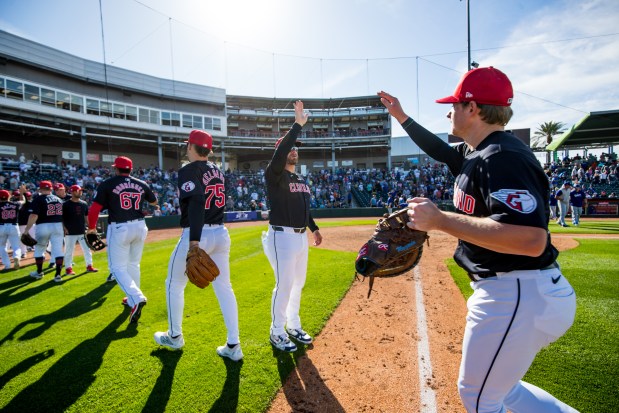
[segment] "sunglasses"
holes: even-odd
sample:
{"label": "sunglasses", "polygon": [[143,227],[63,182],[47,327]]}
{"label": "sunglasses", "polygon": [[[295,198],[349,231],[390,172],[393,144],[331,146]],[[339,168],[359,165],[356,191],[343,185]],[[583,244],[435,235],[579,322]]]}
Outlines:
{"label": "sunglasses", "polygon": [[293,146],[290,151],[298,151],[298,147],[294,146]]}

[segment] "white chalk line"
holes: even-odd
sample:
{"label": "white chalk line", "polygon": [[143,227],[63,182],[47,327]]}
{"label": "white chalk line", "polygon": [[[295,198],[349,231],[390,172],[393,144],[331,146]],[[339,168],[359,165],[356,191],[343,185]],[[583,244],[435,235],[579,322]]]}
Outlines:
{"label": "white chalk line", "polygon": [[422,413],[437,413],[436,395],[434,389],[430,388],[430,383],[432,383],[433,377],[427,328],[426,315],[423,299],[422,285],[421,280],[421,273],[418,265],[414,269],[416,310],[417,316],[417,332],[418,338],[417,342],[418,354],[418,363],[420,390],[420,407],[419,411]]}

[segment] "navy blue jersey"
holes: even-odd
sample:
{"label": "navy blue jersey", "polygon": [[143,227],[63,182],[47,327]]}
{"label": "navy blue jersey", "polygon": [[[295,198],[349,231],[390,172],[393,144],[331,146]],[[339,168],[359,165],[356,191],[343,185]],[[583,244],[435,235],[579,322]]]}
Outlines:
{"label": "navy blue jersey", "polygon": [[63,203],[63,226],[67,229],[68,235],[84,235],[86,228],[86,218],[88,214],[88,204],[82,200],[75,202],[70,200]]}
{"label": "navy blue jersey", "polygon": [[146,183],[134,177],[117,175],[104,181],[97,187],[93,201],[101,205],[103,209],[108,209],[108,223],[113,222],[120,223],[143,218],[142,205],[144,201],[151,203],[156,202],[156,196]]}
{"label": "navy blue jersey", "polygon": [[575,207],[582,207],[585,199],[585,194],[582,190],[578,191],[575,190],[570,192],[570,204]]}
{"label": "navy blue jersey", "polygon": [[63,204],[60,198],[52,194],[46,195],[41,194],[33,199],[31,206],[30,212],[38,216],[36,224],[53,223],[62,222],[62,218]]}
{"label": "navy blue jersey", "polygon": [[303,177],[285,169],[288,155],[290,151],[295,144],[299,133],[303,129],[296,122],[281,141],[265,171],[265,179],[267,186],[267,195],[270,205],[269,223],[272,225],[299,228],[309,227],[312,232],[318,229],[310,213],[310,201],[311,197],[310,188]]}
{"label": "navy blue jersey", "polygon": [[[433,158],[446,163],[455,177],[455,182],[453,202],[458,212],[478,217],[486,217],[502,223],[543,228],[547,230],[549,215],[549,196],[550,190],[547,177],[531,150],[513,135],[502,131],[493,132],[474,149],[464,143],[452,148],[446,143],[409,118],[403,125],[410,137],[429,155]],[[538,257],[499,253],[459,239],[454,256],[455,261],[468,272],[478,274],[543,268],[551,264],[558,257],[558,252],[550,242],[550,233],[547,231],[547,243],[545,251]]]}
{"label": "navy blue jersey", "polygon": [[8,201],[0,202],[0,224],[17,224],[18,218],[19,204],[14,202]]}
{"label": "navy blue jersey", "polygon": [[181,216],[180,225],[184,228],[190,227],[189,210],[189,204],[192,197],[198,197],[201,203],[204,207],[203,222],[200,222],[200,228],[205,224],[223,224],[224,220],[225,197],[225,180],[224,175],[215,164],[209,161],[194,161],[182,167],[178,172],[179,202],[180,200]]}
{"label": "navy blue jersey", "polygon": [[32,201],[25,201],[21,206],[18,213],[18,224],[21,225],[27,225],[28,218],[31,212],[31,207]]}

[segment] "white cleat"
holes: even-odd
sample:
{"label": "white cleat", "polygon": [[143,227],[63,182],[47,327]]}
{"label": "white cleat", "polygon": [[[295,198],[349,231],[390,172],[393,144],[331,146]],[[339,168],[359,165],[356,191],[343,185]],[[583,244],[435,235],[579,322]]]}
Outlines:
{"label": "white cleat", "polygon": [[170,348],[175,350],[183,347],[185,343],[182,335],[180,335],[176,338],[172,338],[167,332],[156,332],[154,335],[154,339],[157,344]]}
{"label": "white cleat", "polygon": [[234,361],[238,361],[243,358],[243,354],[241,348],[240,343],[238,343],[231,348],[226,344],[222,346],[217,347],[217,354],[222,357],[226,357]]}

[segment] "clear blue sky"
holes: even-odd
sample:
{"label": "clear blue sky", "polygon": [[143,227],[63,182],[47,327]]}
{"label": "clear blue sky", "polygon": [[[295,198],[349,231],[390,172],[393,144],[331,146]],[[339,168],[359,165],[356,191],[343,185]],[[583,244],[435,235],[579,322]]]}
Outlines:
{"label": "clear blue sky", "polygon": [[[173,0],[101,0],[106,63],[160,77],[225,88],[228,94],[293,98],[321,98],[368,95],[382,89],[400,97],[406,112],[435,133],[450,130],[445,114],[448,107],[434,103],[434,99],[451,94],[460,77],[467,69],[467,37],[466,0],[315,0],[302,2],[289,0]],[[542,121],[560,121],[570,126],[591,111],[619,109],[619,0],[470,0],[472,59],[484,66],[496,66],[511,78],[515,90],[514,117],[509,127],[535,129]],[[99,0],[1,0],[0,28],[15,34],[75,55],[100,62],[104,60]],[[397,127],[393,134],[404,134]]]}

